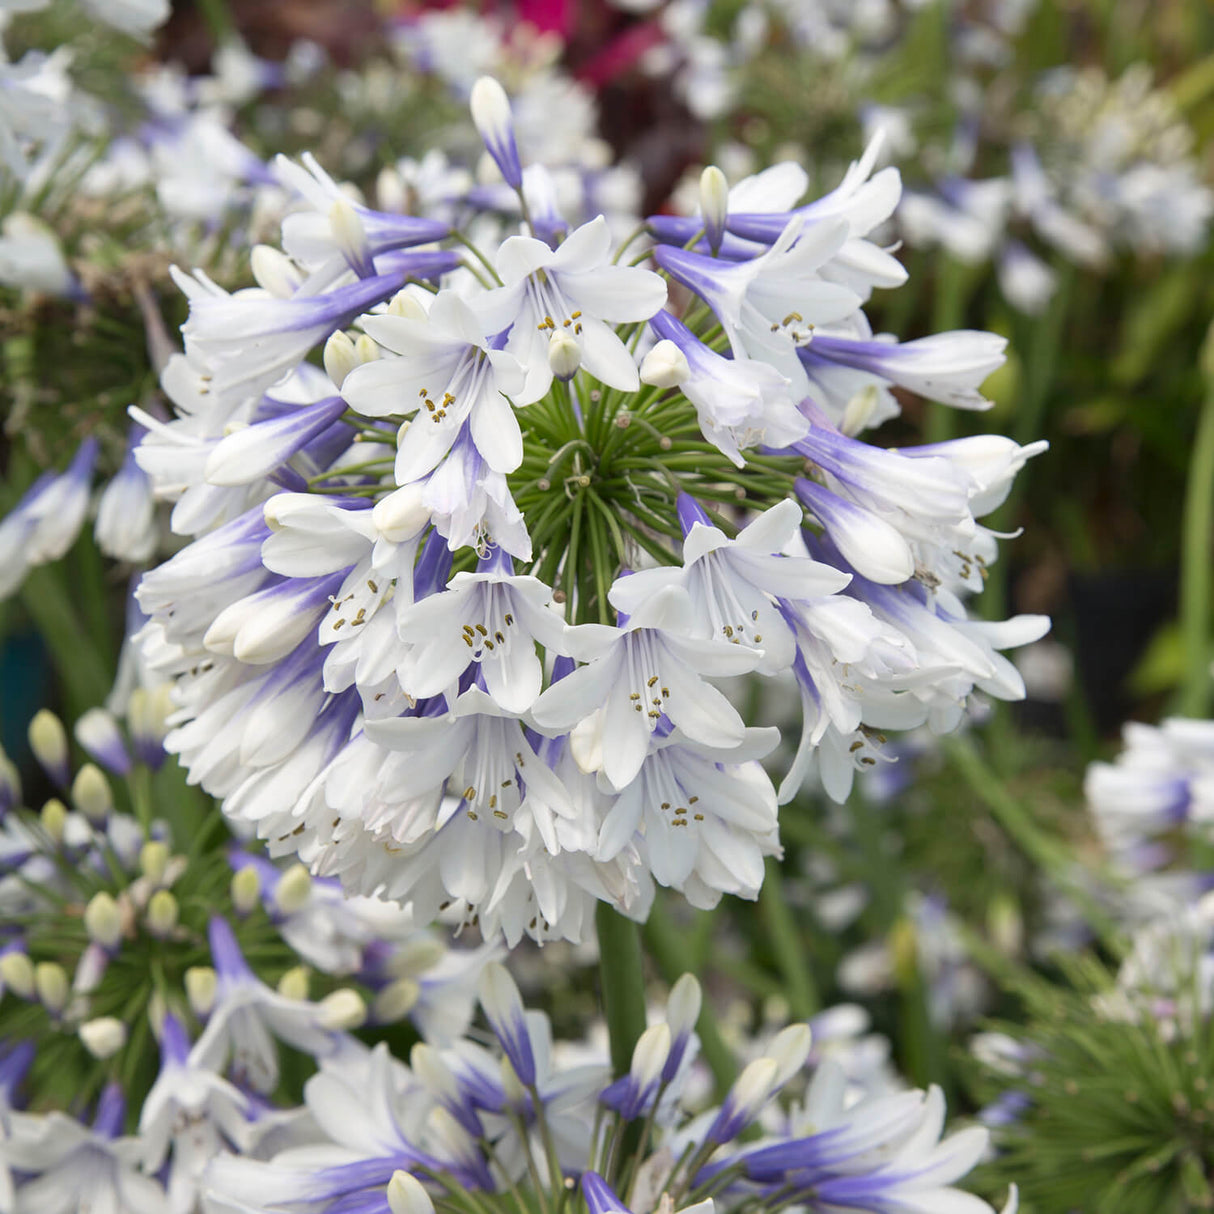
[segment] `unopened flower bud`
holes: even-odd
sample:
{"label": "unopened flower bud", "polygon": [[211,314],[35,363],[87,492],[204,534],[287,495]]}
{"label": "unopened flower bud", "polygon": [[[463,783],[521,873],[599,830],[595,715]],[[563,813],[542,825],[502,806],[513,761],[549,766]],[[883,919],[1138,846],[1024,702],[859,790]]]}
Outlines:
{"label": "unopened flower bud", "polygon": [[168,845],[161,840],[150,840],[142,846],[140,853],[140,870],[151,884],[158,885],[164,880],[168,865],[170,854]]}
{"label": "unopened flower bud", "polygon": [[690,375],[690,368],[687,360],[681,349],[670,339],[662,339],[645,355],[640,368],[639,375],[642,382],[648,385],[664,389],[676,387],[685,381]]}
{"label": "unopened flower bud", "polygon": [[188,968],[184,975],[184,986],[191,1009],[201,1018],[208,1016],[214,1005],[217,991],[217,975],[215,970],[207,965]]}
{"label": "unopened flower bud", "polygon": [[21,801],[22,792],[19,772],[16,765],[0,750],[0,818]]}
{"label": "unopened flower bud", "polygon": [[91,1055],[98,1060],[108,1059],[121,1050],[127,1041],[127,1030],[122,1021],[111,1015],[90,1020],[81,1025],[78,1030],[78,1035],[82,1043]]}
{"label": "unopened flower bud", "polygon": [[403,542],[417,535],[430,521],[430,512],[422,503],[424,485],[415,483],[398,488],[379,501],[372,510],[372,521],[383,538],[393,543]]}
{"label": "unopened flower bud", "polygon": [[423,1186],[414,1176],[402,1170],[396,1170],[390,1179],[386,1191],[386,1197],[391,1214],[434,1214],[433,1202]]}
{"label": "unopened flower bud", "polygon": [[148,902],[146,912],[146,923],[149,931],[156,936],[165,937],[171,934],[177,926],[179,911],[177,900],[169,890],[162,889],[155,891]]}
{"label": "unopened flower bud", "polygon": [[437,965],[447,953],[443,943],[433,936],[419,932],[402,942],[386,961],[386,970],[395,977],[408,977],[423,973]]}
{"label": "unopened flower bud", "polygon": [[326,373],[339,391],[349,373],[357,364],[354,342],[345,331],[337,330],[330,336],[325,345],[323,353],[323,362]]}
{"label": "unopened flower bud", "polygon": [[366,1006],[357,992],[349,988],[342,988],[325,997],[317,1006],[319,1023],[323,1028],[333,1031],[344,1031],[358,1028],[365,1022],[367,1014]]}
{"label": "unopened flower bud", "polygon": [[104,977],[110,961],[110,953],[100,943],[93,941],[81,953],[72,978],[72,991],[79,995],[88,995],[99,987]]}
{"label": "unopened flower bud", "polygon": [[66,825],[68,812],[63,802],[56,798],[51,798],[43,805],[40,815],[41,825],[54,844],[62,842]]}
{"label": "unopened flower bud", "polygon": [[408,978],[400,978],[390,983],[378,992],[372,1004],[372,1017],[378,1024],[394,1023],[402,1019],[416,1004],[421,992],[420,985]]}
{"label": "unopened flower bud", "polygon": [[666,1011],[666,1020],[674,1037],[690,1032],[694,1027],[699,1017],[702,1001],[702,992],[700,984],[692,973],[684,973],[675,983],[669,995]]}
{"label": "unopened flower bud", "polygon": [[107,779],[100,769],[92,763],[85,763],[78,771],[71,788],[71,796],[74,807],[93,823],[103,823],[113,808],[113,796]]}
{"label": "unopened flower bud", "polygon": [[108,949],[114,948],[122,937],[122,919],[117,903],[107,891],[99,891],[90,900],[85,910],[83,920],[90,939]]}
{"label": "unopened flower bud", "polygon": [[728,209],[728,184],[724,174],[716,165],[710,165],[703,170],[700,179],[700,207],[708,242],[714,254],[719,250],[724,233]]}
{"label": "unopened flower bud", "polygon": [[35,987],[34,976],[34,968],[27,954],[18,950],[13,950],[0,956],[0,979],[6,988],[21,998],[28,999],[33,997]]}
{"label": "unopened flower bud", "polygon": [[669,1025],[663,1022],[648,1027],[638,1040],[633,1052],[629,1074],[639,1092],[644,1092],[657,1081],[663,1070],[671,1045],[671,1034]]}
{"label": "unopened flower bud", "polygon": [[573,377],[581,363],[582,353],[580,345],[574,336],[563,328],[558,328],[552,334],[549,341],[547,354],[548,362],[554,376],[561,381],[567,381]]}
{"label": "unopened flower bud", "polygon": [[406,290],[401,290],[388,302],[387,309],[388,314],[412,320],[424,321],[428,319],[428,314],[422,304],[413,294]]}
{"label": "unopened flower bud", "polygon": [[137,688],[132,691],[128,705],[127,716],[136,755],[140,762],[155,770],[164,762],[163,742],[167,732],[167,718],[173,710],[171,683],[164,682],[151,689]]}
{"label": "unopened flower bud", "polygon": [[28,729],[29,745],[36,759],[55,783],[64,789],[70,784],[70,769],[68,763],[68,749],[66,733],[60,720],[51,710],[41,709],[31,720]]}
{"label": "unopened flower bud", "polygon": [[52,962],[40,962],[34,968],[34,984],[38,999],[50,1013],[57,1014],[65,1007],[70,989],[67,973],[60,964]]}
{"label": "unopened flower bud", "polygon": [[109,770],[125,776],[130,771],[131,761],[121,732],[113,715],[103,708],[94,708],[85,712],[77,721],[74,727],[74,733],[77,741],[92,758]]}
{"label": "unopened flower bud", "polygon": [[470,105],[473,121],[486,147],[507,183],[516,191],[522,187],[522,171],[513,126],[509,101],[500,83],[492,77],[485,76],[478,79],[471,90]]}
{"label": "unopened flower bud", "polygon": [[241,868],[233,875],[230,885],[230,895],[236,913],[242,916],[248,916],[257,906],[260,899],[260,882],[256,868],[251,863]]}
{"label": "unopened flower bud", "polygon": [[278,249],[264,244],[257,244],[250,252],[250,268],[259,286],[279,299],[287,299],[293,295],[303,281],[298,269],[288,256]]}
{"label": "unopened flower bud", "polygon": [[399,171],[391,166],[384,166],[377,175],[375,187],[375,198],[377,209],[387,212],[396,213],[403,213],[408,202],[407,188]]}
{"label": "unopened flower bud", "polygon": [[356,210],[346,198],[338,198],[332,205],[329,212],[330,229],[334,240],[352,270],[361,277],[367,277],[374,273],[374,269],[370,246],[364,226]]}
{"label": "unopened flower bud", "polygon": [[799,1023],[788,1026],[775,1037],[766,1054],[776,1062],[777,1071],[772,1084],[773,1090],[783,1086],[803,1067],[809,1055],[812,1043],[812,1035],[809,1025],[805,1023]]}
{"label": "unopened flower bud", "polygon": [[311,894],[312,880],[307,868],[301,863],[296,863],[284,872],[278,881],[274,895],[275,906],[282,915],[293,915],[305,906]]}
{"label": "unopened flower bud", "polygon": [[298,965],[286,971],[280,979],[277,985],[278,992],[285,997],[302,1001],[309,998],[310,969],[305,965]]}
{"label": "unopened flower bud", "polygon": [[753,1120],[772,1092],[778,1071],[777,1061],[770,1057],[762,1057],[751,1062],[743,1071],[730,1090],[706,1137],[706,1141],[721,1143],[730,1141]]}
{"label": "unopened flower bud", "polygon": [[147,1015],[157,1041],[162,1037],[166,1018],[168,1011],[168,1005],[163,991],[158,989],[153,991],[148,1003]]}

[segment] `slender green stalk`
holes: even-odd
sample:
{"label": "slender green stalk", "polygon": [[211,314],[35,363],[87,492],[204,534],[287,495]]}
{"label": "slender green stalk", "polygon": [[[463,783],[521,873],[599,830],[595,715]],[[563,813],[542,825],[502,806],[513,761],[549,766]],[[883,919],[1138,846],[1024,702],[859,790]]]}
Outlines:
{"label": "slender green stalk", "polygon": [[1214,647],[1211,643],[1211,545],[1214,534],[1214,330],[1212,326],[1203,351],[1206,391],[1200,414],[1188,473],[1183,516],[1180,615],[1185,671],[1177,706],[1182,715],[1201,718],[1210,715],[1214,675],[1210,668]]}
{"label": "slender green stalk", "polygon": [[785,985],[785,993],[793,1020],[806,1020],[818,1010],[819,1000],[809,964],[803,939],[785,897],[779,860],[769,857],[766,866],[766,873],[759,897],[760,914]]}
{"label": "slender green stalk", "polygon": [[1123,942],[1118,926],[1077,879],[1077,865],[1069,848],[1040,829],[1017,798],[1009,793],[1002,780],[985,762],[968,739],[952,737],[945,745],[946,753],[954,767],[1024,854],[1063,888],[1082,909],[1089,924],[1115,953],[1123,952]]}
{"label": "slender green stalk", "polygon": [[600,955],[601,1000],[609,1034],[612,1069],[617,1078],[628,1073],[635,1045],[646,1028],[643,963],[638,926],[601,901],[596,910],[596,924]]}

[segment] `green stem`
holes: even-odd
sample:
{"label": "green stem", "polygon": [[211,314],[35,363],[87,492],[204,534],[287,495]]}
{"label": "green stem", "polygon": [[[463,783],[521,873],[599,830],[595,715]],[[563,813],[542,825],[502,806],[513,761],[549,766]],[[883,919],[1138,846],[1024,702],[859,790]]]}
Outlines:
{"label": "green stem", "polygon": [[[672,984],[688,969],[703,971],[689,954],[687,937],[680,935],[666,917],[663,906],[655,903],[645,926],[646,943],[663,979],[668,985]],[[696,1026],[703,1056],[714,1076],[717,1098],[723,1097],[735,1078],[737,1071],[734,1056],[721,1037],[715,1019],[705,1003]],[[700,921],[709,920],[710,913],[704,912]]]}
{"label": "green stem", "polygon": [[1211,537],[1214,533],[1214,330],[1212,326],[1203,354],[1207,391],[1199,416],[1187,481],[1183,515],[1180,614],[1185,670],[1177,706],[1181,715],[1202,718],[1210,715],[1212,690],[1214,686],[1210,665],[1214,648],[1211,644]]}
{"label": "green stem", "polygon": [[1032,819],[1018,799],[1009,793],[1000,777],[986,764],[968,739],[952,738],[945,745],[950,762],[1023,853],[1072,897],[1082,909],[1090,926],[1098,933],[1115,954],[1120,955],[1124,950],[1120,929],[1077,878],[1077,865],[1071,852],[1061,841],[1046,834]]}
{"label": "green stem", "polygon": [[616,1078],[628,1074],[635,1045],[646,1028],[643,963],[638,926],[605,903],[599,902],[596,914],[596,924],[600,955],[601,1000],[609,1034],[612,1067]]}
{"label": "green stem", "polygon": [[818,1010],[819,1000],[801,935],[785,898],[780,862],[769,857],[767,861],[766,874],[759,896],[759,910],[785,984],[785,993],[793,1020],[806,1020]]}
{"label": "green stem", "polygon": [[87,633],[63,581],[62,570],[43,566],[30,572],[20,592],[22,602],[48,649],[65,690],[69,718],[76,719],[89,708],[103,703],[110,689],[112,677],[99,653],[83,640]]}

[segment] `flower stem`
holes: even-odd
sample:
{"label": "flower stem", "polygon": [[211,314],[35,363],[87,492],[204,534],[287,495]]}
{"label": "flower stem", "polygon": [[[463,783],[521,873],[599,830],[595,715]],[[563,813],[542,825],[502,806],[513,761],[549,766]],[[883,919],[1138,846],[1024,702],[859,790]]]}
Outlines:
{"label": "flower stem", "polygon": [[1203,352],[1206,391],[1198,421],[1186,486],[1183,517],[1180,599],[1180,614],[1185,670],[1177,708],[1182,715],[1201,718],[1209,716],[1214,679],[1210,667],[1212,655],[1211,634],[1211,536],[1214,532],[1214,329],[1212,325]]}
{"label": "flower stem", "polygon": [[785,898],[780,862],[770,857],[767,862],[765,879],[759,894],[759,910],[784,981],[791,1015],[794,1020],[806,1020],[818,1010],[819,1002],[815,985],[808,963],[804,941]]}
{"label": "flower stem", "polygon": [[638,926],[605,903],[599,902],[596,913],[596,924],[600,955],[601,1000],[609,1034],[612,1068],[615,1076],[620,1077],[628,1073],[634,1048],[646,1026],[643,963]]}

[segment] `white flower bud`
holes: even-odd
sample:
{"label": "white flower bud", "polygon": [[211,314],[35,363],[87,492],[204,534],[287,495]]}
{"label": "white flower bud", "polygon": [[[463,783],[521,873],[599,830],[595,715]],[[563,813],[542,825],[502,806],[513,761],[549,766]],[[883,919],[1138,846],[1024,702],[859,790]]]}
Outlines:
{"label": "white flower bud", "polygon": [[511,187],[517,190],[522,186],[522,173],[514,134],[510,104],[505,92],[500,83],[492,77],[484,76],[475,81],[470,96],[470,108],[474,123],[498,169]]}
{"label": "white flower bud", "polygon": [[335,386],[340,390],[348,374],[358,363],[354,342],[346,332],[338,329],[330,336],[325,345],[323,353],[323,362],[325,370]]}
{"label": "white flower bud", "polygon": [[561,381],[567,381],[573,377],[581,363],[582,354],[580,345],[574,336],[563,328],[558,328],[552,334],[549,341],[547,354],[548,362],[554,376]]}
{"label": "white flower bud", "polygon": [[303,1001],[309,998],[310,970],[306,965],[298,965],[285,972],[280,979],[277,985],[278,992],[288,998]]}
{"label": "white flower bud", "polygon": [[423,973],[437,965],[446,954],[446,949],[440,940],[428,934],[418,933],[402,943],[389,958],[386,963],[387,971],[394,977],[409,977]]}
{"label": "white flower bud", "polygon": [[71,796],[74,807],[93,823],[103,823],[113,808],[113,796],[105,774],[93,763],[85,763],[78,771],[71,788]]}
{"label": "white flower bud", "polygon": [[40,815],[41,825],[54,844],[62,842],[66,825],[68,812],[63,802],[56,798],[51,798],[43,805]]}
{"label": "white flower bud", "polygon": [[305,906],[311,894],[312,879],[306,867],[301,863],[296,863],[284,872],[277,883],[274,895],[275,904],[280,913],[287,916],[296,913]]}
{"label": "white flower bud", "polygon": [[284,299],[291,297],[302,283],[302,276],[292,261],[280,250],[264,244],[257,244],[250,252],[250,268],[259,286],[277,298]]}
{"label": "white flower bud", "polygon": [[84,995],[91,993],[99,987],[105,975],[111,957],[102,945],[94,941],[89,944],[81,953],[72,978],[72,989],[75,994]]}
{"label": "white flower bud", "polygon": [[69,776],[67,735],[60,720],[51,710],[41,709],[31,720],[28,729],[28,738],[30,747],[39,764],[61,785],[67,785]]}
{"label": "white flower bud", "polygon": [[434,1205],[429,1195],[419,1181],[411,1175],[401,1170],[396,1170],[387,1184],[386,1195],[390,1214],[434,1214]]}
{"label": "white flower bud", "polygon": [[408,199],[407,190],[401,174],[393,166],[384,166],[376,177],[375,193],[376,205],[379,210],[394,213],[404,213]]}
{"label": "white flower bud", "polygon": [[144,751],[160,746],[167,732],[167,718],[174,708],[172,701],[172,683],[164,682],[151,689],[137,688],[132,691],[127,710],[127,719],[133,738]]}
{"label": "white flower bud", "polygon": [[357,992],[349,988],[342,988],[325,997],[317,1006],[319,1023],[323,1028],[333,1031],[351,1030],[360,1027],[366,1020],[367,1010],[363,1000]]}
{"label": "white flower bud", "polygon": [[110,950],[117,945],[122,935],[122,918],[117,903],[107,891],[99,891],[92,898],[86,907],[83,918],[85,928],[92,940]]}
{"label": "white flower bud", "polygon": [[6,988],[21,998],[30,999],[34,993],[34,968],[27,954],[20,951],[13,951],[0,956],[0,979]]}
{"label": "white flower bud", "polygon": [[758,1112],[772,1092],[778,1071],[777,1061],[770,1057],[762,1057],[749,1063],[735,1083],[728,1097],[736,1112],[737,1116],[747,1123]]}
{"label": "white flower bud", "polygon": [[787,1082],[803,1067],[809,1055],[812,1043],[812,1035],[809,1025],[805,1023],[798,1023],[787,1027],[776,1036],[768,1051],[768,1056],[776,1062],[777,1070],[772,1086],[777,1089]]}
{"label": "white flower bud", "polygon": [[147,1007],[147,1015],[155,1037],[158,1041],[162,1038],[165,1018],[168,1012],[168,1005],[163,991],[158,989],[153,991]]}
{"label": "white flower bud", "polygon": [[657,1080],[663,1069],[671,1047],[671,1034],[669,1025],[663,1021],[646,1029],[638,1040],[633,1052],[630,1068],[630,1077],[637,1087],[642,1091]]}
{"label": "white flower bud", "polygon": [[19,772],[16,765],[0,750],[0,814],[20,802],[22,795],[22,790]]}
{"label": "white flower bud", "polygon": [[417,535],[430,522],[430,512],[421,504],[425,484],[413,483],[397,489],[381,500],[373,507],[372,521],[383,538],[394,543],[403,542]]}
{"label": "white flower bud", "polygon": [[421,992],[420,985],[408,978],[400,978],[390,983],[377,993],[372,1005],[372,1016],[377,1023],[393,1023],[403,1018],[416,1004]]}
{"label": "white flower bud", "polygon": [[199,966],[187,969],[184,975],[184,986],[191,1009],[200,1017],[206,1017],[214,1006],[217,990],[217,975],[214,969],[208,966]]}
{"label": "white flower bud", "polygon": [[142,846],[140,853],[140,868],[142,873],[152,885],[158,885],[164,880],[170,857],[169,845],[160,840],[150,840]]}
{"label": "white flower bud", "polygon": [[685,973],[676,982],[672,988],[668,1000],[666,1012],[666,1020],[674,1037],[692,1031],[699,1018],[702,1002],[702,992],[699,982],[692,973]]}
{"label": "white flower bud", "polygon": [[687,360],[681,349],[670,339],[662,339],[645,355],[640,368],[639,375],[642,382],[648,385],[664,389],[677,387],[690,376],[690,368]]}
{"label": "white flower bud", "polygon": [[233,876],[230,883],[230,894],[234,908],[239,915],[246,916],[256,908],[260,899],[260,884],[256,868],[250,863],[238,870]]}
{"label": "white flower bud", "polygon": [[373,268],[370,246],[364,226],[357,212],[346,198],[338,198],[332,205],[329,212],[330,229],[335,242],[351,267],[358,273],[369,273]]}
{"label": "white flower bud", "polygon": [[428,314],[422,304],[413,294],[406,290],[401,290],[389,301],[386,310],[388,314],[412,320],[428,321]]}
{"label": "white flower bud", "polygon": [[57,1014],[65,1007],[70,989],[67,973],[61,965],[53,962],[40,962],[34,968],[34,984],[38,999],[50,1013]]}
{"label": "white flower bud", "polygon": [[172,933],[178,924],[179,910],[177,900],[168,889],[161,889],[154,892],[147,904],[146,913],[146,923],[149,931],[156,936],[166,937]]}
{"label": "white flower bud", "polygon": [[122,1049],[127,1040],[126,1026],[117,1017],[105,1016],[90,1020],[81,1025],[77,1032],[82,1043],[91,1055],[98,1060],[108,1059]]}
{"label": "white flower bud", "polygon": [[728,184],[724,174],[716,165],[710,165],[703,170],[700,179],[700,208],[708,241],[714,253],[719,249],[724,232],[728,209]]}
{"label": "white flower bud", "polygon": [[102,708],[94,708],[85,712],[75,723],[74,732],[77,742],[95,759],[111,770],[125,774],[129,767],[129,759],[121,732],[113,714]]}

